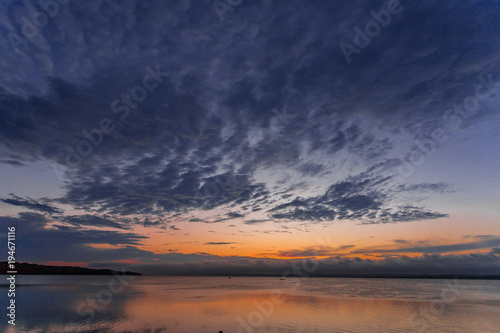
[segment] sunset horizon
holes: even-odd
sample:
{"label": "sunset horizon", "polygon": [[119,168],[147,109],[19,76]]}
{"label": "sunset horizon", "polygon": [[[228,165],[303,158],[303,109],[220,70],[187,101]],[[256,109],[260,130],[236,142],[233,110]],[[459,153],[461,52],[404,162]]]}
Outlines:
{"label": "sunset horizon", "polygon": [[[52,300],[59,325],[77,320],[77,328],[112,333],[126,333],[128,323],[139,331],[154,321],[158,331],[194,332],[219,331],[216,318],[225,318],[231,331],[262,332],[372,332],[384,330],[381,322],[391,322],[397,333],[433,320],[409,321],[422,301],[442,299],[442,327],[436,324],[429,332],[453,331],[458,319],[466,332],[488,332],[495,324],[500,296],[496,283],[500,276],[500,2],[481,0],[460,1],[364,0],[349,1],[259,0],[122,0],[5,0],[0,3],[0,236],[5,255],[1,259],[9,295],[20,294],[17,316],[27,333],[46,328],[40,299]],[[276,317],[251,326],[245,312],[254,298],[278,309],[279,297],[265,295],[276,287],[291,299]],[[106,295],[110,302],[92,309],[89,322],[82,322],[81,298]],[[129,284],[94,290],[97,284],[114,284],[124,271],[143,274]],[[326,313],[351,309],[332,323]],[[161,318],[168,310],[176,314],[163,326]],[[329,310],[316,319],[316,304]],[[396,307],[403,309],[398,320],[390,319]],[[368,314],[361,324],[355,319],[356,312]],[[104,277],[83,278],[79,275],[112,275],[107,282]],[[445,295],[451,287],[454,300],[447,303]],[[468,307],[474,308],[469,317],[461,316]],[[199,314],[193,323],[185,313]],[[59,327],[52,332],[66,332],[67,327]],[[462,281],[460,295],[455,278]],[[30,316],[21,319],[22,309]]]}

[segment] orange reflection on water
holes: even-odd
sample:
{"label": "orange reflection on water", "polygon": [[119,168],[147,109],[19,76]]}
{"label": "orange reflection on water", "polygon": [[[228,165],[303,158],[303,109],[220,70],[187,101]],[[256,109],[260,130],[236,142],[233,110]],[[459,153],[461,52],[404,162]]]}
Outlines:
{"label": "orange reflection on water", "polygon": [[[256,278],[266,285],[266,289],[248,289],[232,288],[231,283],[238,285],[240,279],[246,283],[254,278],[234,278],[230,281],[220,278],[220,289],[215,285],[209,285],[218,279],[212,277],[208,286],[203,278],[186,278],[185,288],[180,290],[177,286],[151,285],[133,285],[134,292],[138,295],[124,305],[124,315],[129,319],[124,327],[133,323],[135,328],[154,327],[166,327],[175,332],[237,332],[294,332],[314,329],[320,332],[330,332],[334,330],[344,330],[360,332],[377,332],[382,326],[386,331],[401,332],[415,331],[418,327],[411,322],[412,316],[420,311],[428,311],[430,300],[420,300],[413,297],[398,299],[375,298],[341,294],[333,297],[319,293],[303,293],[291,283],[273,278]],[[492,313],[479,314],[475,312],[464,313],[456,309],[456,304],[447,304],[442,315],[428,318],[429,323],[428,332],[438,332],[452,323],[467,321],[481,326],[488,332],[488,326],[493,327],[494,318],[498,318],[499,307]],[[121,329],[119,324],[113,329]],[[197,287],[205,284],[205,288]]]}
{"label": "orange reflection on water", "polygon": [[[70,326],[53,324],[49,332],[77,332],[86,331],[111,333],[216,332],[232,333],[275,332],[392,332],[396,333],[417,332],[426,324],[424,332],[497,332],[500,325],[500,287],[493,281],[459,281],[459,295],[450,302],[438,304],[443,291],[451,285],[439,280],[375,279],[312,278],[281,280],[277,278],[234,277],[230,279],[219,277],[137,277],[121,292],[114,294],[107,305],[90,322],[84,322],[82,317]],[[95,283],[102,281],[106,287],[109,277],[92,280],[92,292],[83,294],[72,302],[76,309],[82,300],[99,294],[103,288]],[[70,283],[65,288],[68,297],[76,294],[78,284]],[[21,326],[24,332],[34,333],[42,331]],[[64,286],[59,283],[51,287],[56,291]],[[46,290],[46,284],[36,288]]]}

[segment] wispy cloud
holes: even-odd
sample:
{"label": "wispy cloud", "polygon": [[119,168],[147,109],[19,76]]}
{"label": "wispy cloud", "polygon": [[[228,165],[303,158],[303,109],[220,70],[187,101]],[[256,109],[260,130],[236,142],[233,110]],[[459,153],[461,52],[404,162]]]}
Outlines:
{"label": "wispy cloud", "polygon": [[394,241],[398,244],[403,244],[404,246],[393,248],[382,247],[376,248],[360,248],[352,251],[353,254],[370,253],[408,253],[431,254],[442,254],[475,250],[491,249],[500,246],[500,236],[489,236],[485,237],[479,237],[477,241],[439,245],[421,244],[415,244],[412,242],[406,242]]}
{"label": "wispy cloud", "polygon": [[37,201],[28,197],[24,198],[11,194],[11,198],[0,198],[0,201],[11,205],[23,207],[28,209],[47,213],[52,214],[58,214],[63,213],[63,210],[49,204],[44,204]]}
{"label": "wispy cloud", "polygon": [[236,242],[205,242],[204,245],[224,245],[237,244]]}

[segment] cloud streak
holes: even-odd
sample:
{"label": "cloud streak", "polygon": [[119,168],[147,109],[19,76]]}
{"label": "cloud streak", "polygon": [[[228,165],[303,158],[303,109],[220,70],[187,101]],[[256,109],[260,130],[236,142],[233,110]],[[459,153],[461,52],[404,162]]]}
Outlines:
{"label": "cloud streak", "polygon": [[26,208],[32,210],[38,211],[50,214],[58,214],[63,213],[63,210],[51,205],[41,203],[33,199],[27,197],[23,198],[12,194],[10,198],[0,198],[0,201],[12,205]]}

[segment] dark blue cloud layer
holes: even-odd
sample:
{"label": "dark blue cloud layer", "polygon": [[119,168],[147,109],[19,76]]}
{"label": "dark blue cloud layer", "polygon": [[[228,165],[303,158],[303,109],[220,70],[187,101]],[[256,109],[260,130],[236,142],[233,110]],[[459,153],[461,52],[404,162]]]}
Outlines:
{"label": "dark blue cloud layer", "polygon": [[[14,226],[16,230],[16,238],[23,244],[17,248],[16,252],[18,261],[27,262],[64,261],[71,262],[94,262],[111,261],[135,258],[141,262],[154,262],[153,259],[165,261],[186,261],[204,259],[204,255],[186,255],[177,253],[160,255],[139,248],[148,237],[131,232],[90,229],[83,225],[88,222],[99,226],[108,227],[112,226],[107,219],[103,219],[98,223],[92,220],[96,218],[88,216],[83,218],[67,217],[66,219],[70,225],[62,224],[41,214],[24,212],[15,217],[0,217],[0,224],[6,226]],[[104,244],[108,247],[98,247]]]}
{"label": "dark blue cloud layer", "polygon": [[44,204],[30,198],[22,198],[11,194],[11,198],[0,198],[0,201],[12,205],[22,207],[33,210],[47,213],[54,214],[63,213],[63,210],[49,204]]}
{"label": "dark blue cloud layer", "polygon": [[[247,217],[252,211],[266,214],[269,219],[287,221],[316,221],[359,220],[363,223],[407,222],[447,217],[447,212],[434,212],[410,202],[400,204],[391,193],[419,194],[448,193],[453,188],[444,183],[396,184],[394,175],[402,165],[401,150],[419,148],[438,125],[447,130],[450,126],[442,114],[474,92],[481,76],[493,82],[479,87],[483,94],[491,91],[498,81],[500,14],[499,2],[483,1],[460,2],[456,1],[433,2],[401,1],[401,10],[360,53],[354,53],[348,65],[340,46],[342,42],[354,43],[357,28],[375,19],[372,13],[387,9],[390,1],[317,1],[312,5],[302,1],[244,1],[221,22],[210,1],[166,3],[159,1],[125,1],[69,2],[33,36],[26,36],[25,18],[43,7],[8,2],[2,10],[6,13],[0,25],[0,45],[3,57],[0,63],[0,163],[18,166],[43,161],[64,169],[64,195],[47,203],[13,196],[2,202],[50,214],[63,213],[56,205],[62,203],[87,211],[88,215],[60,217],[71,240],[85,236],[69,231],[85,226],[126,229],[130,223],[162,227],[169,217],[192,210],[227,209],[223,218],[202,220],[192,217],[193,222],[219,222],[247,218],[246,224],[257,224],[264,220]],[[497,111],[481,101],[479,111],[462,119],[465,128],[489,119]],[[265,181],[255,179],[257,171],[282,170],[298,175]],[[140,238],[113,232],[110,244],[136,245]],[[319,181],[325,185],[322,193],[311,191]],[[401,147],[402,135],[411,138],[409,147]],[[23,38],[23,43],[12,45],[13,34]]]}

